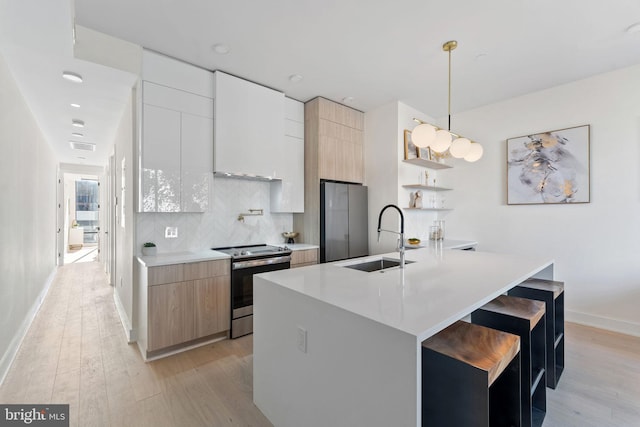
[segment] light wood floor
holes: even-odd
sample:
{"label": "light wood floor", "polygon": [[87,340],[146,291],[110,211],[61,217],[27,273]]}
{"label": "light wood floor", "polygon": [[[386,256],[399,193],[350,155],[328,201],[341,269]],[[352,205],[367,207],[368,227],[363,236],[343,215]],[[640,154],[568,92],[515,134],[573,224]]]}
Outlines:
{"label": "light wood floor", "polygon": [[[70,264],[60,268],[54,283],[24,342],[10,371],[0,389],[0,403],[70,403],[71,426],[272,426],[252,402],[252,336],[223,341],[151,363],[143,362],[135,345],[128,345],[114,307],[111,287],[107,284],[98,262]],[[547,389],[548,410],[543,427],[640,427],[640,339],[573,324],[566,323],[566,367],[556,390]]]}

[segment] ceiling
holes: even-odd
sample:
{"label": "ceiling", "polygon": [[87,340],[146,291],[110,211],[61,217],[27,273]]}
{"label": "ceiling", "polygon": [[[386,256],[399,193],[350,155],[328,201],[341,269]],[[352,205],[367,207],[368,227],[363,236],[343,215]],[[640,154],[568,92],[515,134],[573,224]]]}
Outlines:
{"label": "ceiling", "polygon": [[[211,70],[219,69],[284,92],[303,102],[320,95],[365,111],[398,99],[432,117],[441,118],[447,114],[447,54],[440,48],[445,41],[455,39],[460,45],[452,54],[452,116],[455,130],[455,113],[620,68],[640,63],[640,32],[626,32],[627,28],[640,21],[640,3],[636,0],[585,1],[581,0],[439,0],[322,0],[222,1],[218,0],[76,0],[73,6],[66,0],[22,0],[17,4],[41,4],[47,14],[25,13],[19,24],[28,24],[29,32],[52,32],[71,49],[69,22],[74,10],[77,24],[126,40]],[[32,59],[23,63],[21,71],[33,73],[40,54],[47,65],[27,85],[40,95],[26,96],[46,133],[66,124],[44,124],[59,119],[52,114],[51,105],[35,106],[49,89],[58,99],[77,88],[59,78],[61,67],[97,65],[88,63],[58,64],[40,48]],[[86,124],[114,121],[122,111],[132,77],[100,66],[93,81],[102,81],[106,92],[91,94],[103,101],[104,111],[87,111]],[[231,49],[227,55],[216,54],[211,47],[222,43]],[[295,84],[288,77],[295,73],[304,77]],[[99,137],[111,137],[114,131],[113,124],[111,130],[105,130]],[[14,24],[9,35],[25,30]],[[11,0],[1,0],[4,9]],[[69,52],[68,61],[75,61]]]}

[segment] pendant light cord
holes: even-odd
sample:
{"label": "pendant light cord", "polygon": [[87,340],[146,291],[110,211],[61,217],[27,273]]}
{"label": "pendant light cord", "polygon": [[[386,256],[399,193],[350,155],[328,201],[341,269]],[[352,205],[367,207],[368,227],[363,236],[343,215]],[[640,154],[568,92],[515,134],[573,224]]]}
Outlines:
{"label": "pendant light cord", "polygon": [[448,61],[449,61],[448,65],[449,69],[448,76],[448,131],[452,130],[451,129],[451,48],[448,52]]}

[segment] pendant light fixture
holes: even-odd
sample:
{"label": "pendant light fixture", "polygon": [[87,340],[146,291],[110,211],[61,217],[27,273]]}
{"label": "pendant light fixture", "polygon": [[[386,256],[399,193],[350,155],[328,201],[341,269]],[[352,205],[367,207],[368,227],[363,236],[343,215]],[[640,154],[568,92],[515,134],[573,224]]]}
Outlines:
{"label": "pendant light fixture", "polygon": [[451,132],[451,52],[456,49],[458,44],[455,40],[444,42],[442,49],[448,53],[448,128],[445,130],[419,120],[413,119],[420,124],[414,128],[412,132],[412,142],[418,147],[424,148],[428,147],[433,151],[443,157],[450,156],[456,158],[462,158],[467,161],[474,162],[480,159],[483,153],[483,149],[480,144],[460,135]]}

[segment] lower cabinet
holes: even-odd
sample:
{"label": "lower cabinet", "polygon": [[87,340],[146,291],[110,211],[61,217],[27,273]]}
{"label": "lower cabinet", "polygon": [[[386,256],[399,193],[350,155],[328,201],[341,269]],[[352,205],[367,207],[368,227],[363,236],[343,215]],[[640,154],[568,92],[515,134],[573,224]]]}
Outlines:
{"label": "lower cabinet", "polygon": [[195,338],[199,338],[221,332],[230,329],[230,291],[229,276],[219,276],[219,277],[204,279],[195,281],[194,285],[195,307]]}
{"label": "lower cabinet", "polygon": [[311,265],[318,264],[318,249],[307,249],[305,250],[296,250],[292,252],[291,259],[291,268],[301,267]]}
{"label": "lower cabinet", "polygon": [[195,338],[195,326],[192,306],[194,299],[193,282],[180,282],[154,286],[149,288],[149,329],[148,350],[152,351],[191,340]]}
{"label": "lower cabinet", "polygon": [[[148,338],[147,351],[155,351],[226,331],[230,329],[230,285],[229,260],[220,260],[149,268],[148,307]],[[176,280],[170,283],[164,283],[168,280]]]}

